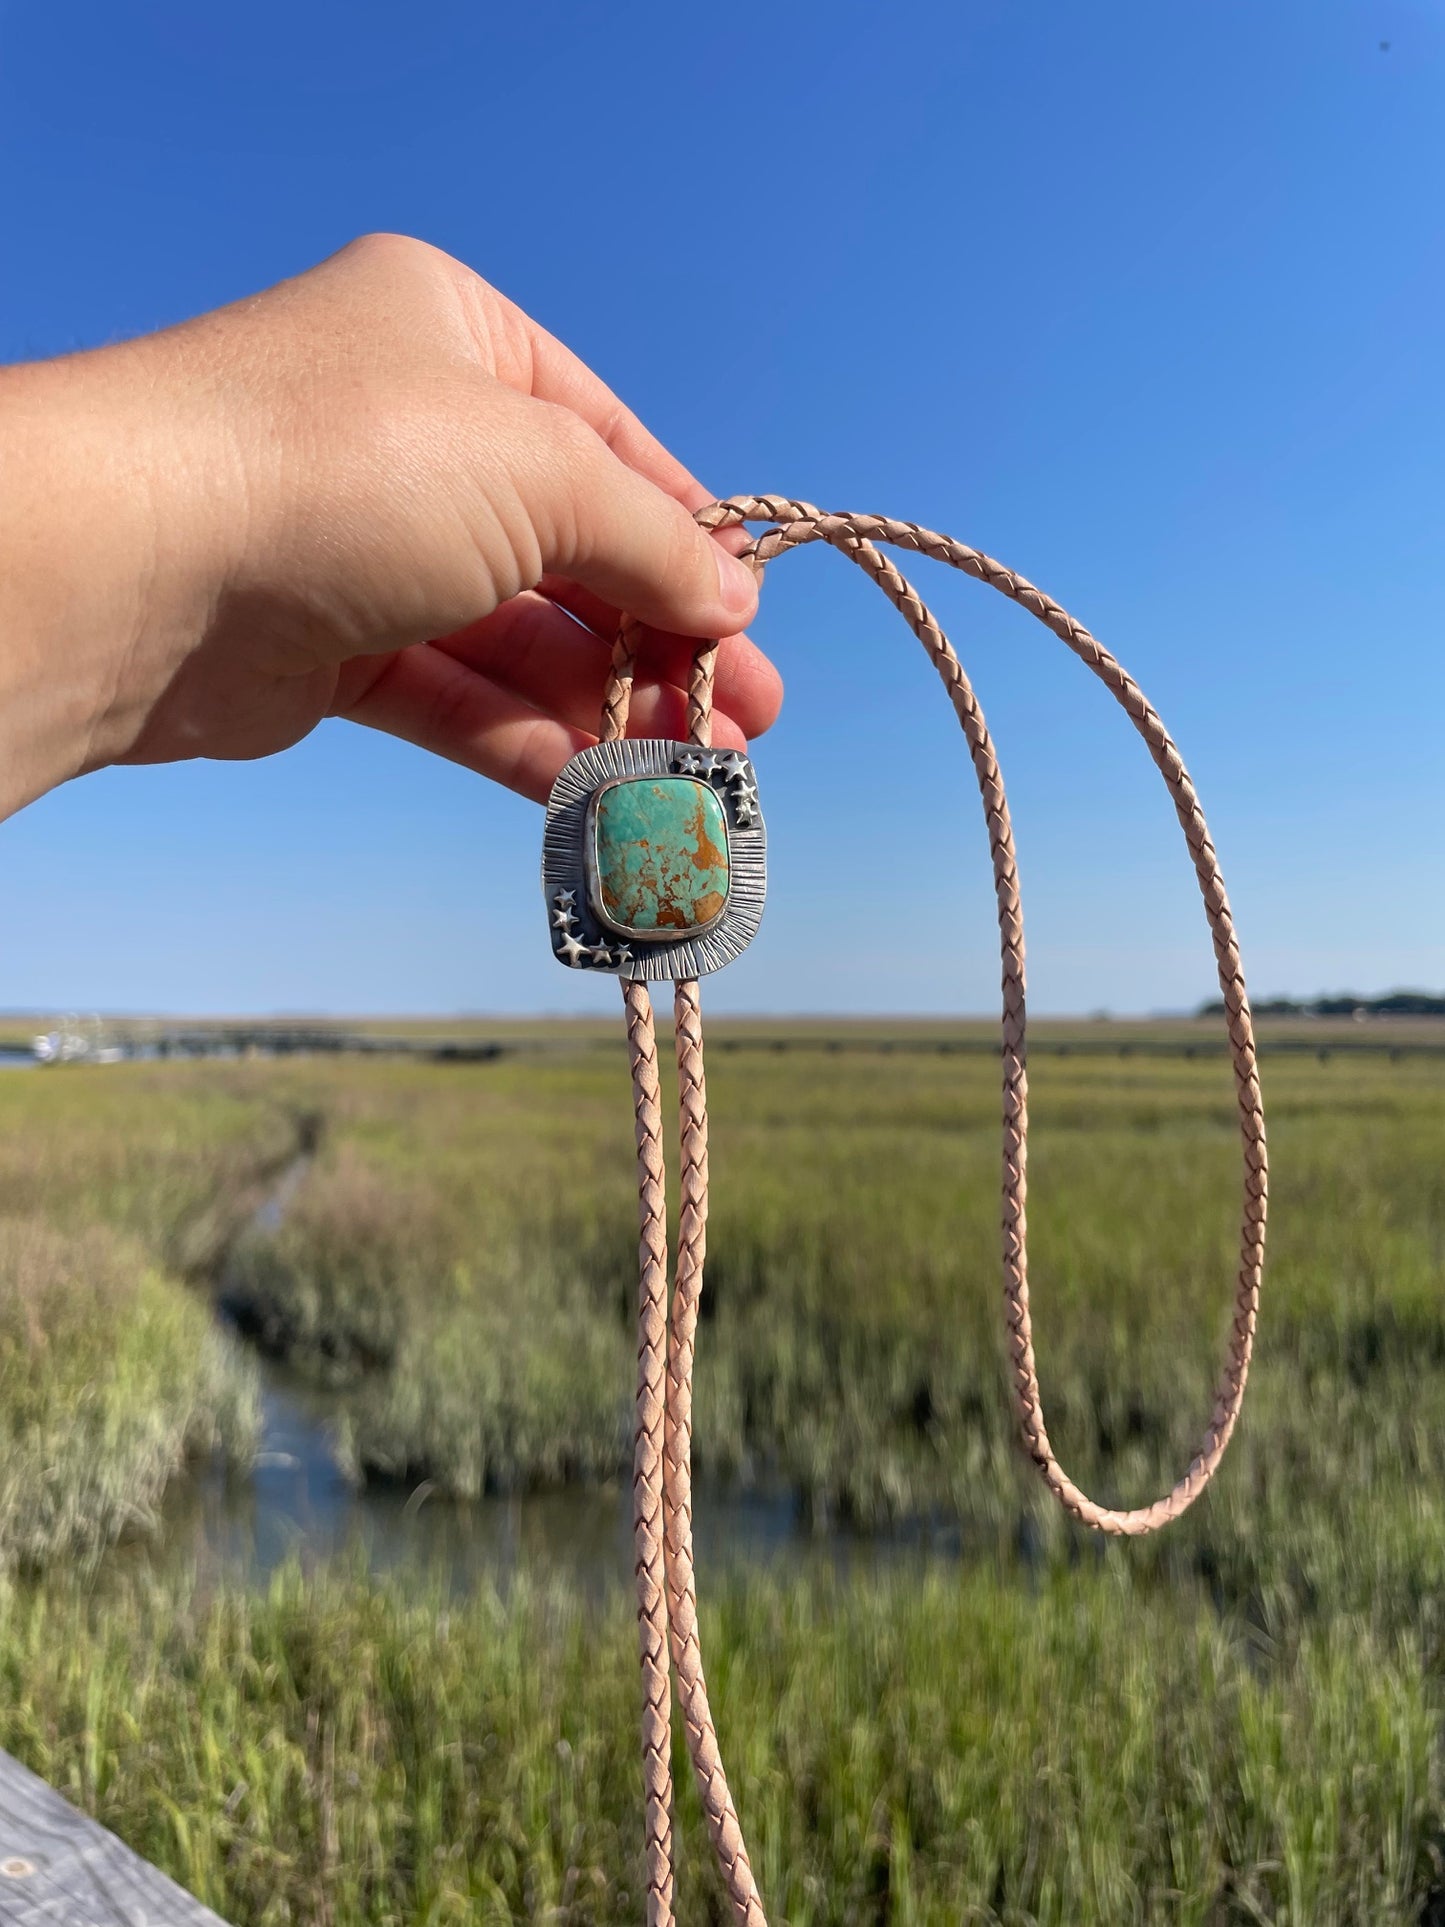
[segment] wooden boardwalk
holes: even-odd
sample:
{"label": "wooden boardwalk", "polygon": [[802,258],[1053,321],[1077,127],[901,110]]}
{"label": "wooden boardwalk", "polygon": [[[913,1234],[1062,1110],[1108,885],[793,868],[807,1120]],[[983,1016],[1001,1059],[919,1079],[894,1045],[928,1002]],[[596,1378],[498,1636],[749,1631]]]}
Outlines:
{"label": "wooden boardwalk", "polygon": [[0,1752],[0,1923],[5,1927],[227,1927],[223,1921],[9,1756]]}

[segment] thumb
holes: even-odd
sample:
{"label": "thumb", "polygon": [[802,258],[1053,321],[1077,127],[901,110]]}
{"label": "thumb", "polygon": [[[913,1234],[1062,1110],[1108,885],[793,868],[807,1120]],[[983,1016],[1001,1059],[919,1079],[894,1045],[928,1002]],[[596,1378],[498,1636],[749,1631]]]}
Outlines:
{"label": "thumb", "polygon": [[518,446],[513,478],[546,574],[564,576],[654,628],[689,636],[718,637],[739,632],[757,611],[758,585],[751,569],[700,528],[678,500],[622,461],[595,430],[564,406],[528,399],[523,406],[531,418]]}

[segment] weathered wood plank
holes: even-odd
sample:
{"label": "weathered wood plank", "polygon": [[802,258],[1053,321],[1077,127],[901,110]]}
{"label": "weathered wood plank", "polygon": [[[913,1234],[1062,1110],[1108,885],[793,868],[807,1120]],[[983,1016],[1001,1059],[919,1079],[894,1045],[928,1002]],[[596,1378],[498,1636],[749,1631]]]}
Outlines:
{"label": "weathered wood plank", "polygon": [[5,1927],[224,1927],[226,1923],[5,1753],[0,1753],[0,1923]]}

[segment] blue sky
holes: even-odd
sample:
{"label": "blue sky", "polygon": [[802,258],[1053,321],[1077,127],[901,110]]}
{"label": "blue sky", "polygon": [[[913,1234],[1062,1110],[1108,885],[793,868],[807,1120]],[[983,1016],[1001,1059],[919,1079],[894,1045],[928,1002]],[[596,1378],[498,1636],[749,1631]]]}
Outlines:
{"label": "blue sky", "polygon": [[[1051,590],[1132,668],[1177,735],[1212,821],[1256,994],[1444,983],[1441,516],[1445,426],[1445,7],[1408,0],[872,6],[837,0],[809,15],[662,5],[318,4],[0,4],[0,358],[40,357],[156,327],[274,282],[369,228],[410,230],[464,258],[580,352],[717,491],[773,491],[926,521],[995,554]],[[613,987],[564,975],[546,956],[535,807],[393,741],[333,723],[281,759],[106,773],[66,787],[0,829],[0,1007],[393,1011],[611,1010]],[[785,718],[757,750],[772,847],[772,900],[755,948],[710,988],[714,1008],[987,1011],[997,1002],[995,934],[983,822],[955,723],[916,646],[888,607],[842,559],[812,550],[773,567],[756,631],[788,679]],[[1184,1008],[1213,992],[1208,938],[1171,807],[1123,715],[1050,635],[974,583],[917,565],[975,681],[998,742],[1018,828],[1035,1010]]]}

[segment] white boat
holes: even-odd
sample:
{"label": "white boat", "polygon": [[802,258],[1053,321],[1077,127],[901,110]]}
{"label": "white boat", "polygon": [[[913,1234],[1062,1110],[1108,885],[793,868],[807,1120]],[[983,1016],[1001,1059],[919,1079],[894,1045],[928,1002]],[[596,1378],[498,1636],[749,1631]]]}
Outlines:
{"label": "white boat", "polygon": [[122,1046],[102,1044],[98,1027],[91,1034],[63,1019],[60,1027],[51,1032],[36,1035],[31,1041],[31,1050],[37,1062],[42,1064],[69,1063],[115,1064],[124,1061],[126,1053]]}

